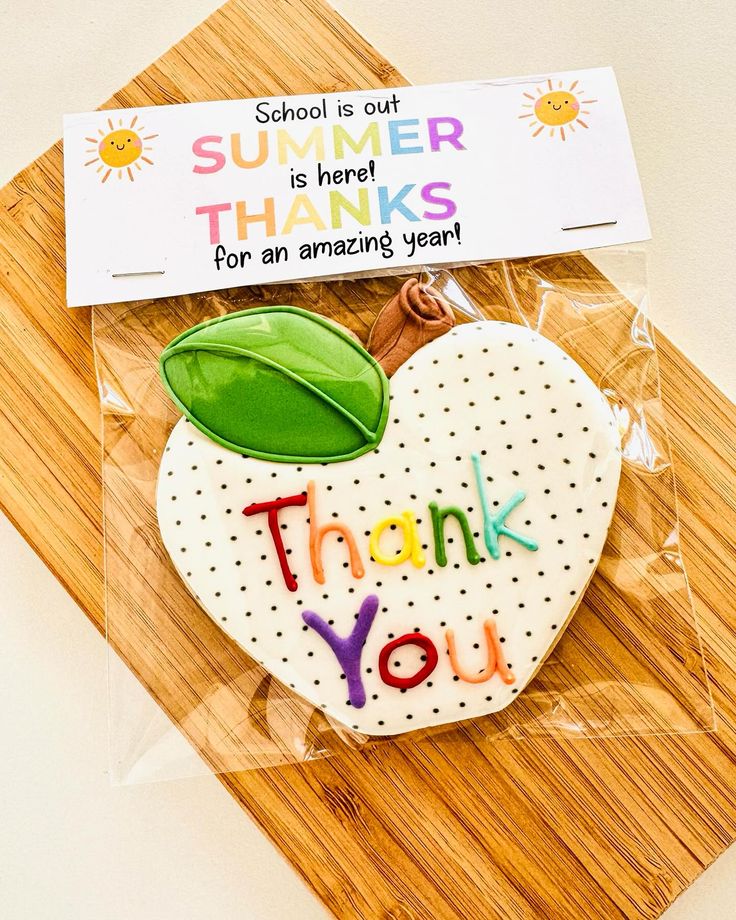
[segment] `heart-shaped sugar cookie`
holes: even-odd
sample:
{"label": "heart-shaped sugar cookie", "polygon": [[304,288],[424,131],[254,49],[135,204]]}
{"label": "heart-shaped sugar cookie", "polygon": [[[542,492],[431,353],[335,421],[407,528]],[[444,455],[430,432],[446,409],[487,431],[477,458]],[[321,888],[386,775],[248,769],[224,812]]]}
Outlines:
{"label": "heart-shaped sugar cookie", "polygon": [[[550,341],[522,326],[488,321],[463,325],[422,348],[387,382],[366,351],[322,320],[296,308],[270,308],[221,318],[215,346],[182,337],[174,342],[182,362],[163,374],[176,400],[189,413],[174,426],[161,461],[156,505],[162,537],[177,570],[212,619],[276,677],[336,720],[366,734],[387,735],[483,715],[506,707],[525,688],[568,623],[597,564],[614,510],[621,462],[618,432],[606,399],[578,365]],[[318,346],[309,338],[318,323]],[[294,360],[286,367],[284,347]],[[229,364],[220,375],[220,358]]]}

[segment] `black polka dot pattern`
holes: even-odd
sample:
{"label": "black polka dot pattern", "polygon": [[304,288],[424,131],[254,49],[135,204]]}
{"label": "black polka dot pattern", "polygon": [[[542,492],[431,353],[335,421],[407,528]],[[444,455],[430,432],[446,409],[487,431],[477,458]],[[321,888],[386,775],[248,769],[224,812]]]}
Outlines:
{"label": "black polka dot pattern", "polygon": [[[162,537],[177,569],[212,619],[279,679],[339,721],[369,734],[393,734],[504,709],[522,691],[563,631],[598,561],[615,504],[621,462],[618,433],[607,402],[582,370],[557,347],[525,327],[491,322],[462,325],[419,351],[391,379],[390,423],[378,450],[341,464],[284,465],[247,458],[214,444],[184,418],[174,427],[161,463],[157,502]],[[326,535],[323,544],[324,585],[314,581],[309,553],[309,508],[288,507],[279,514],[280,532],[299,590],[286,590],[265,515],[246,517],[241,512],[246,505],[304,492],[310,479],[315,482],[317,523],[345,523],[354,534],[366,572],[361,580],[352,577],[346,543],[338,532]],[[345,676],[328,644],[302,621],[302,611],[315,611],[343,637],[353,629],[358,608],[369,593],[379,596],[379,608],[363,649],[362,677],[367,703],[359,708],[349,704]],[[433,640],[440,656],[436,668],[422,684],[409,690],[389,687],[380,679],[378,652],[392,638],[419,632]],[[380,519],[413,511],[426,564],[385,566],[371,560],[367,536]],[[500,559],[493,559],[483,541],[482,505],[471,459],[473,452],[479,456],[487,505],[493,514],[519,490],[526,496],[508,516],[507,527],[539,543],[535,553],[505,535],[499,538]],[[482,673],[488,659],[483,623],[492,620],[515,683],[505,684],[497,674],[482,684],[456,678],[447,652],[446,628],[454,629],[459,660],[465,673]],[[469,565],[459,524],[450,516],[445,521],[446,567],[436,563],[429,502],[464,510],[481,562]],[[405,644],[390,657],[389,670],[398,677],[414,675],[423,665],[421,647]],[[387,558],[401,551],[402,531],[397,526],[382,533],[380,550]]]}

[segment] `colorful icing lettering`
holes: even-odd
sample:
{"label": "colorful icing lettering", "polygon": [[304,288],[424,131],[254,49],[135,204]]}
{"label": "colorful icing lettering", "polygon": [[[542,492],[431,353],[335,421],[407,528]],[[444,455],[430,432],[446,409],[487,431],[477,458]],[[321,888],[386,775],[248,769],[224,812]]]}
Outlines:
{"label": "colorful icing lettering", "polygon": [[[391,641],[384,646],[379,655],[379,671],[382,681],[389,686],[404,689],[410,689],[425,681],[434,670],[438,662],[438,654],[435,645],[428,637],[418,633],[409,633]],[[389,658],[397,649],[407,645],[415,645],[422,649],[426,659],[420,670],[410,677],[400,677],[392,673],[389,669]]]}
{"label": "colorful icing lettering", "polygon": [[[622,460],[619,428],[596,383],[557,346],[526,325],[485,321],[453,325],[439,294],[416,278],[402,286],[374,357],[323,317],[293,308],[267,307],[219,316],[176,337],[161,357],[162,381],[182,415],[162,452],[156,499],[163,543],[181,577],[216,625],[277,680],[331,721],[368,736],[389,736],[500,712],[521,696],[568,625],[599,561],[615,505]],[[409,334],[410,347],[389,385],[376,360]],[[232,167],[227,133],[221,145],[205,138],[197,162],[208,169],[221,149]],[[409,311],[420,324],[442,322],[444,334],[428,340],[423,327],[410,329]],[[258,156],[255,132],[243,137],[242,158]],[[404,125],[397,136],[402,147],[411,147],[416,126]],[[353,185],[338,184],[347,201],[361,203]],[[345,170],[360,161],[345,142]],[[339,203],[345,225],[357,218]],[[418,188],[404,200],[415,212]],[[311,184],[325,199],[332,186]],[[444,122],[437,130],[448,137],[453,126]],[[219,219],[235,220],[235,205]],[[369,133],[362,154],[372,150]]]}
{"label": "colorful icing lettering", "polygon": [[335,532],[343,536],[349,552],[351,571],[354,578],[362,578],[365,572],[355,539],[350,529],[344,524],[338,521],[332,521],[321,526],[317,525],[317,513],[314,481],[310,480],[307,486],[307,495],[310,525],[309,547],[313,573],[315,580],[320,584],[325,584],[325,578],[321,555],[322,543],[325,535],[331,532]]}
{"label": "colorful icing lettering", "polygon": [[445,519],[449,516],[454,516],[461,528],[465,545],[467,560],[471,565],[475,565],[481,560],[474,543],[473,535],[466,516],[463,511],[454,506],[439,508],[436,502],[430,502],[429,507],[431,513],[435,551],[435,557],[438,565],[442,567],[447,566],[447,558],[445,549],[444,526]]}
{"label": "colorful icing lettering", "polygon": [[[393,566],[401,564],[410,558],[415,568],[422,568],[425,564],[426,560],[423,554],[421,540],[418,533],[416,519],[412,511],[404,511],[401,516],[394,516],[388,517],[378,522],[371,531],[369,543],[370,552],[373,559],[382,565]],[[403,534],[403,544],[401,550],[393,556],[385,556],[380,550],[380,538],[384,531],[391,526],[401,527]]]}
{"label": "colorful icing lettering", "polygon": [[499,536],[503,535],[512,539],[531,551],[538,551],[538,545],[535,541],[508,528],[505,523],[507,517],[525,498],[524,491],[516,491],[511,497],[495,514],[491,512],[484,486],[480,458],[477,453],[472,453],[471,458],[473,463],[476,482],[482,508],[484,523],[484,540],[492,559],[500,559]]}
{"label": "colorful icing lettering", "polygon": [[454,630],[446,629],[446,637],[451,667],[455,674],[463,681],[474,684],[486,682],[492,677],[494,673],[498,673],[504,683],[508,685],[515,682],[515,676],[506,664],[495,623],[490,619],[486,619],[483,624],[488,654],[486,667],[477,673],[472,673],[461,667],[458,659],[455,641]]}
{"label": "colorful icing lettering", "polygon": [[304,506],[307,502],[307,496],[303,494],[298,494],[268,502],[252,504],[243,509],[243,515],[252,516],[260,513],[267,512],[268,525],[277,554],[282,574],[288,590],[293,592],[297,590],[297,582],[289,567],[285,549],[281,535],[278,518],[278,511],[283,508],[294,506]]}
{"label": "colorful icing lettering", "polygon": [[341,638],[324,619],[312,611],[303,611],[302,616],[303,621],[320,635],[333,651],[346,677],[348,692],[348,698],[353,708],[362,708],[367,700],[361,677],[360,666],[362,650],[378,609],[379,601],[377,595],[368,595],[361,605],[355,625],[349,636]]}

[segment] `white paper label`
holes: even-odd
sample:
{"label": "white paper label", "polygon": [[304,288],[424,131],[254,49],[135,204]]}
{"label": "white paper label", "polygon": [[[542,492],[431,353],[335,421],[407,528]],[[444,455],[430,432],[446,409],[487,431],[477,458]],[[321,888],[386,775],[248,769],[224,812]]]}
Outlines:
{"label": "white paper label", "polygon": [[69,307],[159,297],[237,286],[426,265],[443,265],[563,252],[648,239],[649,228],[624,112],[612,69],[603,68],[536,77],[303,96],[276,97],[95,112],[64,117],[64,158],[67,249],[67,298]]}

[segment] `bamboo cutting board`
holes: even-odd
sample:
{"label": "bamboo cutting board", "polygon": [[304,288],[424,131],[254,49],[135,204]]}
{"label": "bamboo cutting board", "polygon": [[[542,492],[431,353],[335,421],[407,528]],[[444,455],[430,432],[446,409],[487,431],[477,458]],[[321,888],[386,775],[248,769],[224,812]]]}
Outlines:
{"label": "bamboo cutting board", "polygon": [[[678,472],[685,556],[702,628],[720,721],[718,734],[576,742],[537,740],[454,747],[385,745],[298,767],[224,774],[220,779],[339,918],[454,918],[582,918],[656,917],[736,835],[736,705],[736,640],[732,598],[736,567],[736,411],[669,342],[659,338],[661,371]],[[91,358],[88,311],[64,308],[63,205],[61,147],[58,143],[0,192],[0,384],[2,501],[6,512],[95,623],[102,630],[99,410]],[[113,107],[402,84],[401,76],[319,0],[302,2],[243,0],[229,3],[110,100]],[[134,672],[146,676],[144,649],[121,648]],[[172,712],[176,702],[144,676],[152,692]],[[576,268],[560,263],[561,273]]]}

